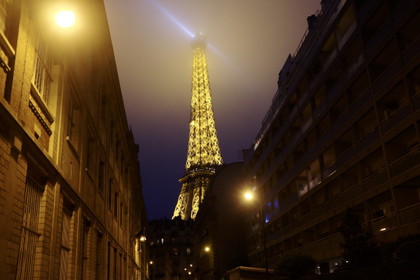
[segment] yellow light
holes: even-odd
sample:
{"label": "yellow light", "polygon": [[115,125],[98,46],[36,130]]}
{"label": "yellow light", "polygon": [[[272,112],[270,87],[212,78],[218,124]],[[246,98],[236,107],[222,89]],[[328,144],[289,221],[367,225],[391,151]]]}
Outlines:
{"label": "yellow light", "polygon": [[254,199],[254,194],[252,192],[248,191],[244,193],[244,197],[246,201],[247,200],[249,201]]}
{"label": "yellow light", "polygon": [[141,236],[140,239],[141,243],[142,242],[146,241],[146,237],[145,236]]}
{"label": "yellow light", "polygon": [[188,275],[191,275],[191,271],[190,272],[189,270]]}
{"label": "yellow light", "polygon": [[204,248],[205,252],[209,252],[210,251],[210,247],[208,246],[207,246]]}
{"label": "yellow light", "polygon": [[150,261],[149,264],[152,265],[153,265],[153,261]]}
{"label": "yellow light", "polygon": [[64,10],[57,13],[57,14],[55,18],[58,25],[63,28],[68,28],[72,26],[75,22],[75,16],[74,12],[68,10]]}
{"label": "yellow light", "polygon": [[385,227],[382,228],[378,231],[381,231],[382,232],[387,230],[387,228]]}

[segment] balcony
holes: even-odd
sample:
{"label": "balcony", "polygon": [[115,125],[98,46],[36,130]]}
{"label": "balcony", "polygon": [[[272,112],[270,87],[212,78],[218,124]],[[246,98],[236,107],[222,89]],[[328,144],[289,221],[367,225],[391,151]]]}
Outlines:
{"label": "balcony", "polygon": [[312,115],[301,128],[302,134],[306,134],[304,133],[310,128],[313,123],[313,120]]}
{"label": "balcony", "polygon": [[379,93],[381,89],[383,89],[400,71],[401,73],[402,66],[400,60],[396,59],[395,59],[390,66],[386,68],[384,72],[373,82],[373,90],[374,94],[375,94]]}
{"label": "balcony", "polygon": [[355,151],[353,146],[351,146],[347,149],[337,157],[337,167],[344,166],[352,159],[355,154]]}
{"label": "balcony", "polygon": [[351,112],[352,119],[353,118],[367,105],[370,105],[370,101],[371,97],[370,96],[370,92],[367,90],[366,89],[365,93],[352,103],[350,106],[349,112]]}
{"label": "balcony", "polygon": [[302,248],[304,252],[312,252],[323,251],[330,248],[331,246],[331,242],[329,238],[325,238],[312,242],[303,244]]}
{"label": "balcony", "polygon": [[331,90],[327,93],[327,97],[328,103],[332,104],[338,97],[342,96],[342,94],[339,94],[343,92],[343,87],[345,83],[344,84],[344,79],[342,79],[346,76],[341,76],[342,78],[341,78],[335,82],[335,83]]}
{"label": "balcony", "polygon": [[416,204],[406,208],[399,210],[399,217],[401,225],[405,225],[414,223],[418,223],[420,220],[420,204]]}
{"label": "balcony", "polygon": [[388,180],[385,168],[383,168],[363,179],[362,180],[362,184],[365,192],[376,188],[376,187],[384,185]]}
{"label": "balcony", "polygon": [[379,135],[379,133],[377,127],[376,127],[370,131],[360,139],[356,142],[356,151],[361,151],[366,150],[373,144],[374,144],[378,143]]}
{"label": "balcony", "polygon": [[345,44],[346,44],[348,40],[354,32],[356,29],[357,24],[356,21],[353,21],[353,22],[348,29],[341,39],[339,40],[338,45],[339,49],[342,49]]}
{"label": "balcony", "polygon": [[357,184],[343,192],[337,195],[332,197],[328,200],[322,204],[303,215],[294,220],[289,224],[285,226],[280,229],[281,232],[280,235],[285,235],[294,229],[307,225],[314,221],[323,216],[327,217],[329,212],[330,213],[336,212],[339,208],[344,207],[344,206],[358,197],[383,185],[387,182],[387,178],[385,168],[384,168],[364,179],[361,184]]}
{"label": "balcony", "polygon": [[347,72],[347,76],[349,77],[353,76],[362,65],[364,61],[364,57],[363,54],[360,54],[360,55],[353,63],[349,68]]}
{"label": "balcony", "polygon": [[397,219],[395,215],[391,215],[389,216],[384,216],[375,220],[371,221],[371,229],[374,234],[376,234],[398,227],[398,224]]}
{"label": "balcony", "polygon": [[404,65],[408,65],[410,63],[420,54],[419,49],[420,51],[420,39],[415,40],[417,41],[412,42],[402,54],[402,60]]}
{"label": "balcony", "polygon": [[371,39],[369,41],[366,45],[365,51],[366,57],[370,57],[374,56],[374,52],[375,52],[379,50],[378,46],[384,39],[392,34],[392,29],[393,25],[391,20],[388,20],[388,21],[384,23]]}
{"label": "balcony", "polygon": [[[396,10],[394,10],[393,18],[394,22],[399,22],[403,19],[407,17],[407,12],[414,11],[415,11],[415,3],[417,1],[406,1]],[[413,5],[414,7],[412,7]]]}
{"label": "balcony", "polygon": [[418,145],[416,148],[411,150],[410,153],[409,153],[397,160],[389,164],[390,172],[392,177],[395,177],[413,169],[418,168],[420,167],[420,148]]}
{"label": "balcony", "polygon": [[364,1],[364,4],[361,10],[357,13],[360,20],[361,21],[363,21],[367,19],[371,11],[376,9],[377,7],[376,8],[377,3],[373,1]]}
{"label": "balcony", "polygon": [[415,111],[420,111],[420,95],[415,95],[417,96],[413,96],[412,99],[412,103]]}
{"label": "balcony", "polygon": [[406,103],[390,114],[389,115],[386,119],[382,121],[380,125],[382,130],[382,134],[385,135],[393,128],[399,124],[405,119],[411,115],[411,111],[410,104]]}

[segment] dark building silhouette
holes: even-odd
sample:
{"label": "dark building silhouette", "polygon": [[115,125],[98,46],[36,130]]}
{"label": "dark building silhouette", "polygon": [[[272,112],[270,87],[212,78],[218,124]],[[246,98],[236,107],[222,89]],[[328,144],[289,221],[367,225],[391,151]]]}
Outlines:
{"label": "dark building silhouette", "polygon": [[193,260],[192,227],[193,222],[191,219],[187,220],[183,220],[179,217],[170,220],[165,218],[158,220],[153,220],[149,221],[150,228],[149,232],[150,258],[150,279],[193,279],[193,269],[194,271]]}
{"label": "dark building silhouette", "polygon": [[140,240],[140,232],[148,230],[142,194],[142,187],[137,158],[138,148],[127,123],[103,0],[71,1],[77,20],[75,26],[66,30],[55,25],[53,12],[65,1],[22,0],[18,1],[0,1],[0,274],[2,279],[118,279],[146,279],[148,272],[147,248]]}
{"label": "dark building silhouette", "polygon": [[[338,231],[346,208],[350,208],[359,215],[365,229],[371,232],[378,242],[392,241],[401,236],[420,232],[420,147],[419,143],[420,119],[420,39],[418,29],[420,25],[420,1],[398,0],[347,1],[331,0],[321,2],[323,10],[308,19],[310,27],[295,54],[290,55],[279,75],[278,89],[253,146],[249,150],[245,158],[246,173],[263,195],[267,252],[270,268],[274,268],[282,256],[294,254],[307,254],[312,256],[325,267],[331,271],[340,264],[342,251],[339,244],[343,241]],[[264,267],[264,251],[261,242],[261,229],[258,234],[251,235],[249,244],[254,245],[249,254],[250,261],[253,266]]]}
{"label": "dark building silhouette", "polygon": [[194,223],[194,275],[195,279],[227,279],[227,271],[239,266],[244,266],[248,265],[247,256],[246,240],[247,236],[246,232],[249,215],[253,209],[252,205],[247,205],[243,200],[244,181],[243,178],[243,162],[235,162],[217,167],[215,175],[207,191],[203,204],[200,205],[200,209]]}

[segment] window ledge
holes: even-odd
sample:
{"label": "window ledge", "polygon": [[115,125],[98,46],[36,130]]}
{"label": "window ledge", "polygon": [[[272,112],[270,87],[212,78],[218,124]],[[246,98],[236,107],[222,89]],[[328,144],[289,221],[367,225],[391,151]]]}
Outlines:
{"label": "window ledge", "polygon": [[40,107],[38,103],[36,102],[34,98],[29,98],[29,103],[28,105],[31,110],[35,116],[39,121],[49,136],[53,135],[52,134],[52,131],[50,127],[51,123],[46,121],[46,117],[43,111]]}
{"label": "window ledge", "polygon": [[14,49],[8,40],[3,32],[0,32],[0,44],[2,48],[5,52],[8,57],[14,57],[15,55],[15,51]]}
{"label": "window ledge", "polygon": [[30,90],[31,95],[36,102],[37,104],[40,108],[42,112],[50,123],[52,123],[54,122],[54,118],[53,117],[49,111],[46,104],[45,103],[40,96],[40,94],[38,90],[33,83],[32,81],[31,84],[31,92]]}

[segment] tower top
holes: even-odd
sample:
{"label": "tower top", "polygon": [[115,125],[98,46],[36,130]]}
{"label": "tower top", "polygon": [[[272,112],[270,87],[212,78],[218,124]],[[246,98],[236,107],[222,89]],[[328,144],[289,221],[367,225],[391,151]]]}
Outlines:
{"label": "tower top", "polygon": [[206,39],[203,33],[199,32],[201,33],[196,34],[192,42],[192,45],[193,49],[200,48],[205,49],[207,44]]}

